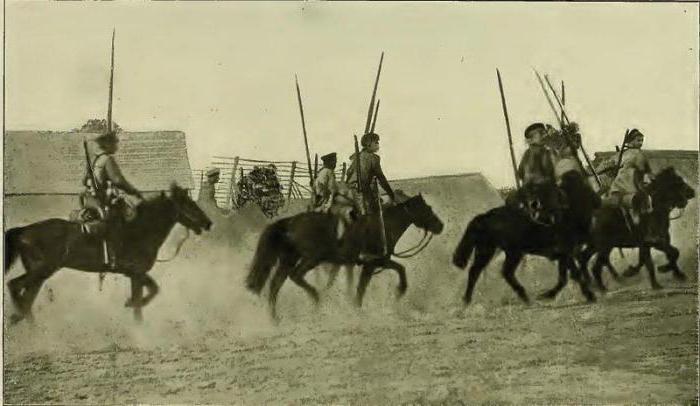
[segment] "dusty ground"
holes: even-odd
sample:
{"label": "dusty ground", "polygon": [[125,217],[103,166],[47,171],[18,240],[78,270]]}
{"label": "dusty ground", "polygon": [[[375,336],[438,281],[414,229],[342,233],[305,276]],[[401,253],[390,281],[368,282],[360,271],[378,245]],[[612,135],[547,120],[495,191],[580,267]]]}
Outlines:
{"label": "dusty ground", "polygon": [[[38,310],[38,327],[18,326],[6,330],[5,377],[5,403],[57,403],[66,404],[127,403],[346,404],[515,402],[520,403],[690,403],[696,400],[697,316],[697,284],[676,284],[662,277],[668,288],[652,293],[645,278],[640,276],[615,289],[595,305],[583,305],[574,287],[568,288],[557,302],[522,306],[508,290],[498,290],[500,297],[470,307],[463,319],[454,316],[447,307],[440,311],[422,312],[410,297],[395,305],[389,293],[394,277],[382,275],[369,293],[371,297],[362,313],[355,312],[343,295],[343,280],[330,292],[317,314],[292,285],[286,286],[280,303],[283,320],[276,328],[268,322],[262,305],[250,297],[236,299],[227,312],[226,306],[212,307],[212,313],[154,321],[156,309],[144,325],[135,329],[124,311],[110,310],[124,317],[97,323],[97,327],[76,317],[60,327],[49,320],[50,306]],[[504,284],[495,274],[482,288]]]}

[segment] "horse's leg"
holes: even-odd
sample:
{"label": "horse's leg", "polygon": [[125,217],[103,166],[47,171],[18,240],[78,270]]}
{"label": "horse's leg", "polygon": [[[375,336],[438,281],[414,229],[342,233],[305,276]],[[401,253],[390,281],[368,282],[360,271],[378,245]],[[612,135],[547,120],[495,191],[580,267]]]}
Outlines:
{"label": "horse's leg", "polygon": [[469,270],[468,282],[463,299],[464,307],[471,303],[475,285],[482,271],[490,262],[495,254],[496,248],[492,246],[477,245],[474,256],[474,261]]}
{"label": "horse's leg", "polygon": [[334,264],[333,263],[328,271],[329,278],[325,287],[324,290],[329,290],[334,284],[340,269],[340,265]]}
{"label": "horse's leg", "polygon": [[147,291],[146,296],[143,297],[141,303],[141,307],[144,307],[150,303],[159,292],[159,287],[155,281],[151,276],[147,274],[143,274],[142,281]]}
{"label": "horse's leg", "polygon": [[610,260],[610,255],[609,255],[605,258],[604,265],[607,269],[608,269],[612,276],[616,281],[620,281],[621,277],[614,266],[612,264]]}
{"label": "horse's leg", "polygon": [[291,267],[290,264],[283,261],[278,267],[270,283],[269,292],[269,309],[271,318],[276,322],[278,321],[278,318],[276,310],[276,305],[278,297],[279,292],[283,284],[287,277]]}
{"label": "horse's leg", "polygon": [[530,302],[527,294],[523,286],[519,282],[515,276],[515,273],[520,262],[524,254],[511,252],[506,252],[506,256],[502,270],[502,274],[506,281],[521,299],[521,300],[527,304]]}
{"label": "horse's leg", "polygon": [[290,279],[296,284],[306,291],[316,306],[319,304],[319,295],[315,288],[308,283],[304,278],[307,272],[308,272],[317,266],[319,262],[315,260],[302,260],[292,271],[290,274]]}
{"label": "horse's leg", "polygon": [[355,302],[356,307],[361,308],[366,289],[373,275],[375,268],[374,266],[367,265],[363,265],[358,284],[357,290],[357,294]]}
{"label": "horse's leg", "polygon": [[685,281],[687,279],[684,273],[680,269],[677,262],[680,255],[680,251],[669,243],[671,242],[666,242],[653,246],[657,249],[663,252],[667,256],[668,263],[658,267],[658,272],[667,272],[672,271],[674,278],[681,281]]}
{"label": "horse's leg", "polygon": [[25,315],[24,312],[23,300],[23,296],[22,292],[25,288],[24,281],[28,276],[28,274],[24,274],[20,276],[12,279],[8,283],[8,288],[12,302],[14,306],[20,314],[13,314],[10,318],[10,322],[13,324],[23,319]]}
{"label": "horse's leg", "polygon": [[565,272],[567,268],[571,270],[572,277],[579,285],[583,295],[586,299],[589,304],[596,301],[595,295],[593,293],[590,289],[590,283],[589,279],[585,278],[584,275],[572,257],[560,260],[560,266],[564,266]]}
{"label": "horse's leg", "polygon": [[345,265],[344,268],[345,268],[346,276],[346,292],[348,296],[348,297],[352,297],[353,293],[354,281],[354,266],[352,265]]}
{"label": "horse's leg", "polygon": [[640,249],[640,258],[645,265],[649,274],[649,278],[652,289],[661,289],[662,287],[656,279],[655,270],[655,266],[651,257],[651,248],[647,245],[643,245]]}
{"label": "horse's leg", "polygon": [[381,266],[394,270],[397,272],[399,279],[399,284],[397,287],[397,299],[401,298],[405,293],[407,289],[407,282],[405,270],[405,267],[401,264],[393,260],[389,259],[386,263]]}
{"label": "horse's leg", "polygon": [[638,258],[637,265],[629,265],[625,271],[623,272],[623,276],[625,277],[629,277],[636,276],[640,271],[643,265],[643,260],[641,250],[641,248],[639,252],[638,250]]}
{"label": "horse's leg", "polygon": [[558,260],[558,281],[556,285],[552,288],[542,293],[538,297],[542,299],[554,299],[557,295],[566,285],[568,281],[568,270],[567,265],[563,259]]}
{"label": "horse's leg", "polygon": [[602,269],[604,264],[606,260],[609,256],[612,248],[606,248],[598,252],[597,257],[594,263],[592,271],[595,281],[597,286],[600,291],[605,292],[607,289],[602,279]]}
{"label": "horse's leg", "polygon": [[139,323],[143,321],[142,307],[143,293],[143,283],[142,274],[136,275],[130,275],[131,285],[131,297],[127,301],[125,306],[133,308],[133,313],[135,321]]}
{"label": "horse's leg", "polygon": [[596,253],[592,245],[588,244],[585,249],[580,252],[578,256],[579,265],[582,276],[584,278],[590,283],[591,279],[590,273],[588,271],[588,265],[592,256]]}

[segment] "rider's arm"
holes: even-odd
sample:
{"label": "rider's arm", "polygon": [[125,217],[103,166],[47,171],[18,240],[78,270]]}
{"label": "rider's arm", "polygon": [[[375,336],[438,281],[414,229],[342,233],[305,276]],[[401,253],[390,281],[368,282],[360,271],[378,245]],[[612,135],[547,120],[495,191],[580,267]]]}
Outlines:
{"label": "rider's arm", "polygon": [[379,156],[376,156],[376,161],[375,159],[372,165],[374,170],[374,174],[382,187],[389,196],[393,202],[394,198],[395,200],[395,195],[382,170]]}
{"label": "rider's arm", "polygon": [[119,167],[113,157],[107,156],[105,164],[105,170],[107,174],[109,180],[116,186],[122,189],[128,193],[136,195],[141,197],[141,194],[134,186],[129,183],[123,175]]}

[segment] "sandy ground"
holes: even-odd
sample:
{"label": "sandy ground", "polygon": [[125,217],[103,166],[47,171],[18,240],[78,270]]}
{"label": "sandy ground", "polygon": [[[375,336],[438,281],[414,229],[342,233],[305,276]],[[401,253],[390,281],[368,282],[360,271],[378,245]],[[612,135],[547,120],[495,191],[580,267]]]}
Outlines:
{"label": "sandy ground", "polygon": [[[207,305],[208,312],[177,310],[182,315],[156,319],[165,309],[152,308],[144,325],[135,327],[127,312],[112,305],[111,311],[120,317],[105,316],[96,324],[84,315],[58,323],[47,318],[55,314],[47,305],[37,310],[38,324],[33,329],[25,324],[6,329],[5,378],[5,403],[49,403],[74,404],[135,403],[313,404],[480,403],[688,403],[696,401],[697,317],[697,284],[678,284],[661,277],[668,287],[661,291],[650,291],[644,275],[617,286],[595,305],[585,305],[572,285],[556,301],[523,306],[508,290],[494,289],[502,283],[496,275],[482,284],[500,293],[492,302],[476,303],[460,319],[450,307],[425,312],[409,297],[395,304],[390,292],[396,278],[382,274],[369,291],[365,310],[356,313],[344,295],[343,280],[324,296],[324,302],[315,313],[307,299],[292,285],[285,286],[280,303],[282,322],[276,327],[268,321],[262,301],[242,293],[228,304]],[[54,299],[55,312],[61,311],[60,300]]]}

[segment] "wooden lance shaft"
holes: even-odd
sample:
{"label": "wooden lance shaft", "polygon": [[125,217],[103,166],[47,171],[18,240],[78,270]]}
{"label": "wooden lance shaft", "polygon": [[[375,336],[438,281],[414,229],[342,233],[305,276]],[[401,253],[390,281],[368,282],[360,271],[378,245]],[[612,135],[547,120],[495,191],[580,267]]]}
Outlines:
{"label": "wooden lance shaft", "polygon": [[511,130],[510,125],[506,102],[505,98],[504,93],[500,72],[497,68],[497,75],[499,88],[501,99],[506,125],[509,144],[511,158],[514,174],[515,179],[516,189],[520,189],[520,180],[517,173],[517,166],[513,147]]}

